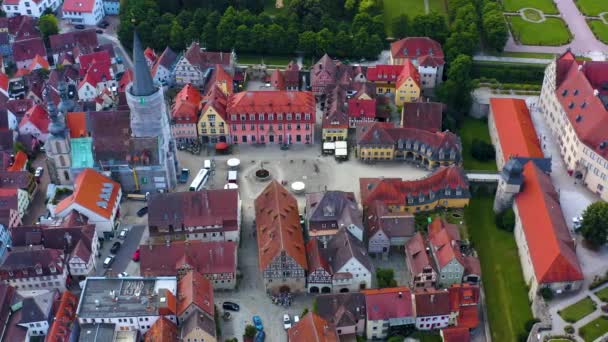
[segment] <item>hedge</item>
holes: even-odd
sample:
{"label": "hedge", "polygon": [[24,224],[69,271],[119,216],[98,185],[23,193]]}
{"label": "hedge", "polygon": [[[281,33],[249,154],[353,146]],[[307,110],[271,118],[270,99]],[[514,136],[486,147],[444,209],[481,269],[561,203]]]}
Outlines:
{"label": "hedge", "polygon": [[502,83],[542,84],[546,65],[542,65],[511,63],[502,63],[479,61],[474,61],[471,73],[473,78],[482,79],[494,79]]}

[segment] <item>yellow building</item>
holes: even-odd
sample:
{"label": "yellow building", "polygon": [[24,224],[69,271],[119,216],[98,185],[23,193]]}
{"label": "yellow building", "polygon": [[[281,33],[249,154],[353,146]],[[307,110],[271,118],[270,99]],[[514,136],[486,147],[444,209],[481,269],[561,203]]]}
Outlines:
{"label": "yellow building", "polygon": [[413,64],[408,59],[405,63],[396,83],[395,100],[395,104],[402,107],[405,102],[417,102],[421,95],[421,91],[420,74]]}
{"label": "yellow building", "polygon": [[378,65],[367,68],[367,80],[375,85],[376,94],[391,94],[395,92],[396,85],[400,74],[403,68],[403,65]]}
{"label": "yellow building", "polygon": [[198,134],[202,143],[230,142],[229,137],[230,136],[229,127],[226,121],[226,110],[227,96],[219,86],[214,86],[204,100],[206,102],[203,107],[197,126]]}

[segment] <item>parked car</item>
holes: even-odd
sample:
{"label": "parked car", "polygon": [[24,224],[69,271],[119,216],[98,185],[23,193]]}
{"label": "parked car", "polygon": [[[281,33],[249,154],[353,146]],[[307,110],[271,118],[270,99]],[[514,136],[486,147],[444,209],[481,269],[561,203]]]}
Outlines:
{"label": "parked car", "polygon": [[138,262],[140,259],[140,249],[138,248],[134,253],[132,257],[132,260],[136,262]]}
{"label": "parked car", "polygon": [[81,30],[86,28],[85,27],[85,26],[81,24],[76,24],[78,25],[74,25],[75,29]]}
{"label": "parked car", "polygon": [[122,240],[126,239],[126,237],[129,231],[127,228],[123,228],[119,234],[119,239],[123,239]]}
{"label": "parked car", "polygon": [[263,326],[262,322],[261,317],[257,316],[253,316],[253,321],[254,325],[258,331],[262,331],[263,330]]}
{"label": "parked car", "polygon": [[104,268],[109,268],[112,264],[114,261],[115,257],[113,256],[109,256],[104,260],[103,265]]}
{"label": "parked car", "polygon": [[121,243],[119,242],[115,242],[110,249],[110,253],[112,254],[116,254],[120,248],[121,247]]}
{"label": "parked car", "polygon": [[573,217],[572,222],[573,220],[573,226],[574,230],[579,230],[582,224],[583,218],[582,216],[577,216],[579,217]]}
{"label": "parked car", "polygon": [[105,32],[103,30],[99,29],[98,28],[95,32],[97,33],[95,34],[102,34]]}
{"label": "parked car", "polygon": [[189,178],[190,172],[190,170],[186,168],[183,168],[181,171],[179,178],[179,183],[187,183]]}
{"label": "parked car", "polygon": [[290,316],[288,314],[284,314],[283,317],[283,321],[284,329],[286,330],[292,327]]}
{"label": "parked car", "polygon": [[257,332],[254,338],[254,342],[264,342],[265,340],[265,332],[262,330],[261,330]]}
{"label": "parked car", "polygon": [[100,28],[106,28],[110,25],[109,24],[107,21],[104,21],[100,22],[97,26]]}
{"label": "parked car", "polygon": [[138,217],[142,217],[148,213],[148,207],[146,207],[148,206],[144,207],[137,211],[137,215]]}
{"label": "parked car", "polygon": [[225,310],[238,311],[240,310],[240,306],[234,302],[226,301],[227,302],[223,302],[222,307]]}
{"label": "parked car", "polygon": [[122,272],[118,274],[118,277],[121,278],[127,277],[130,275],[126,272]]}

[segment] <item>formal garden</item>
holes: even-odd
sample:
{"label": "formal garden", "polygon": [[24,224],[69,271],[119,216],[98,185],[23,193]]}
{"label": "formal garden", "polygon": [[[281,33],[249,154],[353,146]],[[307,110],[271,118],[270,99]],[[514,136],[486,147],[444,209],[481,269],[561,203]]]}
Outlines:
{"label": "formal garden", "polygon": [[608,332],[608,316],[603,316],[603,315],[593,320],[587,324],[579,328],[578,334],[583,338],[585,342],[592,342]]}
{"label": "formal garden", "polygon": [[514,38],[520,43],[524,45],[560,46],[570,43],[572,36],[565,23],[561,18],[551,17],[545,17],[541,22],[533,22],[536,17],[525,19],[520,16],[508,16],[508,21]]}
{"label": "formal garden", "polygon": [[588,315],[592,313],[596,310],[596,304],[590,297],[586,297],[581,300],[559,311],[558,313],[565,321],[569,323],[573,323],[577,322]]}
{"label": "formal garden", "polygon": [[527,336],[533,319],[527,294],[528,290],[524,281],[516,243],[512,232],[498,228],[495,222],[495,215],[493,211],[493,195],[475,194],[465,212],[465,219],[470,238],[478,253],[481,263],[486,303],[492,338],[496,342],[509,342],[521,340]]}
{"label": "formal garden", "polygon": [[581,13],[587,16],[597,16],[601,13],[608,12],[608,2],[599,0],[574,0]]}
{"label": "formal garden", "polygon": [[559,14],[559,13],[555,4],[552,0],[503,0],[503,7],[506,12],[516,12],[524,8],[535,8],[541,11],[546,14]]}
{"label": "formal garden", "polygon": [[[592,31],[596,37],[597,39],[606,44],[608,44],[608,24],[605,22],[601,20],[597,19],[588,19],[587,22]],[[608,13],[603,16],[608,20]]]}

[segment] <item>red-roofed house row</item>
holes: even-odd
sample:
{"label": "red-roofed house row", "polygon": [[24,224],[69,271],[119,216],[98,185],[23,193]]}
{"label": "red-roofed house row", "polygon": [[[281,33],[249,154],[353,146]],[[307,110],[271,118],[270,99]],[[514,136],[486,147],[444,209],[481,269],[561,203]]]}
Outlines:
{"label": "red-roofed house row", "polygon": [[421,84],[423,88],[433,88],[442,82],[443,72],[445,62],[441,44],[427,37],[408,37],[395,42],[391,44],[391,51],[390,60],[391,64],[398,65],[405,64],[408,60],[412,62],[420,74],[421,78]]}
{"label": "red-roofed house row", "polygon": [[560,153],[569,172],[583,183],[592,191],[600,195],[604,202],[608,200],[608,62],[590,61],[581,62],[577,60],[572,52],[568,51],[549,64],[545,71],[545,77],[539,103],[543,116],[560,146]]}

